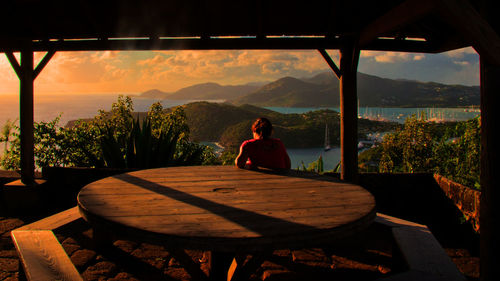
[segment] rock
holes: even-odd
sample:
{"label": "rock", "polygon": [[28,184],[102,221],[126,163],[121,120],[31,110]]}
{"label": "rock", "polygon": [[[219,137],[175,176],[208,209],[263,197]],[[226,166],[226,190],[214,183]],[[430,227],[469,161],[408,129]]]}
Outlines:
{"label": "rock", "polygon": [[4,280],[5,278],[9,277],[11,273],[6,272],[2,271],[0,271],[0,280]]}
{"label": "rock", "polygon": [[62,244],[62,246],[68,255],[69,256],[70,256],[76,252],[76,251],[81,249],[82,248],[78,245],[72,244]]}
{"label": "rock", "polygon": [[0,258],[17,258],[18,256],[16,251],[14,250],[3,250],[1,251],[0,252]]}
{"label": "rock", "polygon": [[19,270],[19,261],[18,259],[8,258],[0,258],[0,268],[2,271],[11,272],[15,272]]}
{"label": "rock", "polygon": [[131,255],[137,258],[144,259],[148,259],[160,257],[165,259],[169,257],[170,256],[168,252],[162,246],[147,244],[143,243],[136,249],[131,253]]}
{"label": "rock", "polygon": [[123,251],[130,254],[131,253],[137,248],[137,243],[132,241],[124,240],[118,240],[113,243],[114,245],[114,246]]}
{"label": "rock", "polygon": [[274,269],[270,270],[266,270],[262,275],[261,280],[266,281],[298,281],[300,280],[299,276],[295,273],[285,269]]}
{"label": "rock", "polygon": [[11,218],[7,219],[4,219],[0,221],[0,233],[3,237],[4,234],[7,234],[7,236],[10,236],[10,231],[24,225],[24,223],[22,220],[15,218]]}
{"label": "rock", "polygon": [[120,272],[122,273],[119,273],[113,278],[108,279],[108,281],[139,281],[141,280],[137,279],[130,274],[125,272]]}
{"label": "rock", "polygon": [[62,243],[63,244],[69,244],[76,245],[80,244],[73,238],[69,237],[65,239],[64,239]]}
{"label": "rock", "polygon": [[163,258],[160,257],[153,259],[146,259],[145,262],[156,268],[160,270],[164,268],[167,262],[168,261]]}
{"label": "rock", "polygon": [[117,267],[114,263],[106,261],[102,261],[92,266],[90,266],[86,269],[82,275],[83,279],[89,281],[98,280],[102,280],[106,277],[111,277],[116,275],[117,273]]}
{"label": "rock", "polygon": [[82,269],[92,261],[96,256],[96,252],[92,251],[93,250],[81,249],[83,250],[78,250],[71,255],[71,260],[75,266],[79,269]]}
{"label": "rock", "polygon": [[3,280],[4,281],[18,281],[19,279],[19,275],[17,272],[12,275]]}
{"label": "rock", "polygon": [[330,261],[323,251],[324,250],[314,248],[311,249],[296,250],[292,252],[292,260],[297,263],[302,263],[311,266],[325,268],[331,268],[331,264]]}
{"label": "rock", "polygon": [[178,280],[190,280],[189,275],[183,268],[168,267],[165,271],[164,273],[173,279]]}

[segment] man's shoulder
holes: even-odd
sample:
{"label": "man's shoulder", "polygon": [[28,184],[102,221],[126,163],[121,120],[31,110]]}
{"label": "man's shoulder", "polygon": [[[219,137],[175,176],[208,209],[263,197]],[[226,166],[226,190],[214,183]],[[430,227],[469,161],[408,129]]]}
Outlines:
{"label": "man's shoulder", "polygon": [[241,145],[241,147],[252,145],[254,142],[255,144],[256,139],[250,139],[243,141],[243,143]]}
{"label": "man's shoulder", "polygon": [[272,138],[272,140],[273,142],[282,144],[282,141],[280,139],[276,138]]}

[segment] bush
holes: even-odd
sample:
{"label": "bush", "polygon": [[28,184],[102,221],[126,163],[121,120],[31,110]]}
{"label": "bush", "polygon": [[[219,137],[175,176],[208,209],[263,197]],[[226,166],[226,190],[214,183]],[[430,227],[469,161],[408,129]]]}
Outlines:
{"label": "bush", "polygon": [[480,118],[478,117],[465,122],[451,123],[445,125],[427,121],[424,115],[419,118],[412,116],[405,121],[404,127],[386,135],[380,145],[360,154],[359,160],[360,171],[373,171],[373,163],[378,163],[378,171],[386,173],[397,172],[425,172],[438,173],[452,180],[470,187],[480,189],[479,179],[480,173]]}
{"label": "bush", "polygon": [[[118,101],[113,104],[110,112],[100,110],[98,115],[91,120],[76,122],[72,128],[64,128],[59,126],[59,117],[49,122],[34,123],[35,161],[36,167],[53,166],[107,167],[124,168],[147,168],[176,165],[190,165],[208,163],[214,158],[213,151],[206,147],[189,141],[189,128],[186,121],[186,117],[182,107],[178,107],[169,113],[165,112],[160,103],[153,104],[141,124],[139,117],[134,121],[133,114],[133,104],[130,97],[119,96]],[[17,170],[20,166],[20,147],[19,130],[18,126],[13,126],[7,137],[2,136],[1,140],[9,143],[0,161],[0,165],[9,170]]]}

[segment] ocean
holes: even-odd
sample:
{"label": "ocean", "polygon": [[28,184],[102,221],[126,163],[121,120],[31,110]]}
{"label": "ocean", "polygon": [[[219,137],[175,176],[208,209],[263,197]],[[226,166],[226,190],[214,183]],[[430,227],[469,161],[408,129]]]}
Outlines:
{"label": "ocean", "polygon": [[[117,100],[118,94],[97,94],[85,95],[81,94],[68,96],[56,95],[35,95],[34,115],[35,121],[50,121],[61,115],[59,126],[64,126],[68,121],[83,118],[90,118],[98,114],[99,109],[109,110],[113,102]],[[417,115],[425,113],[429,119],[439,121],[458,121],[469,120],[481,113],[475,108],[396,108],[361,107],[358,110],[359,117],[375,120],[385,120],[403,123],[405,119],[413,114]],[[322,155],[325,170],[332,170],[340,162],[340,148],[334,147],[327,152],[321,147],[316,148],[298,149],[288,149],[293,168],[301,167],[303,162],[306,168],[310,162],[316,161]],[[19,118],[19,100],[17,95],[0,95],[0,129],[9,120],[13,121]],[[147,111],[153,102],[159,100],[138,98],[136,93],[123,93],[132,97],[135,111]],[[265,107],[268,109],[283,113],[303,113],[323,108],[315,108]],[[192,102],[192,100],[161,100],[162,105],[166,108]],[[338,107],[329,109],[339,111]]]}

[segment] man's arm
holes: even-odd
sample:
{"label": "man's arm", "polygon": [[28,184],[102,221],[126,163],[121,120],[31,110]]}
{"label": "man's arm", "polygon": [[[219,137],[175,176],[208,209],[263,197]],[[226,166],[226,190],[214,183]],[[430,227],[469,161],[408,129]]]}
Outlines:
{"label": "man's arm", "polygon": [[248,157],[248,155],[246,149],[242,146],[241,145],[239,154],[235,160],[235,165],[239,167],[240,168],[245,168],[245,165],[247,161]]}
{"label": "man's arm", "polygon": [[285,151],[286,158],[285,159],[286,168],[289,169],[291,169],[291,161],[287,152]]}

